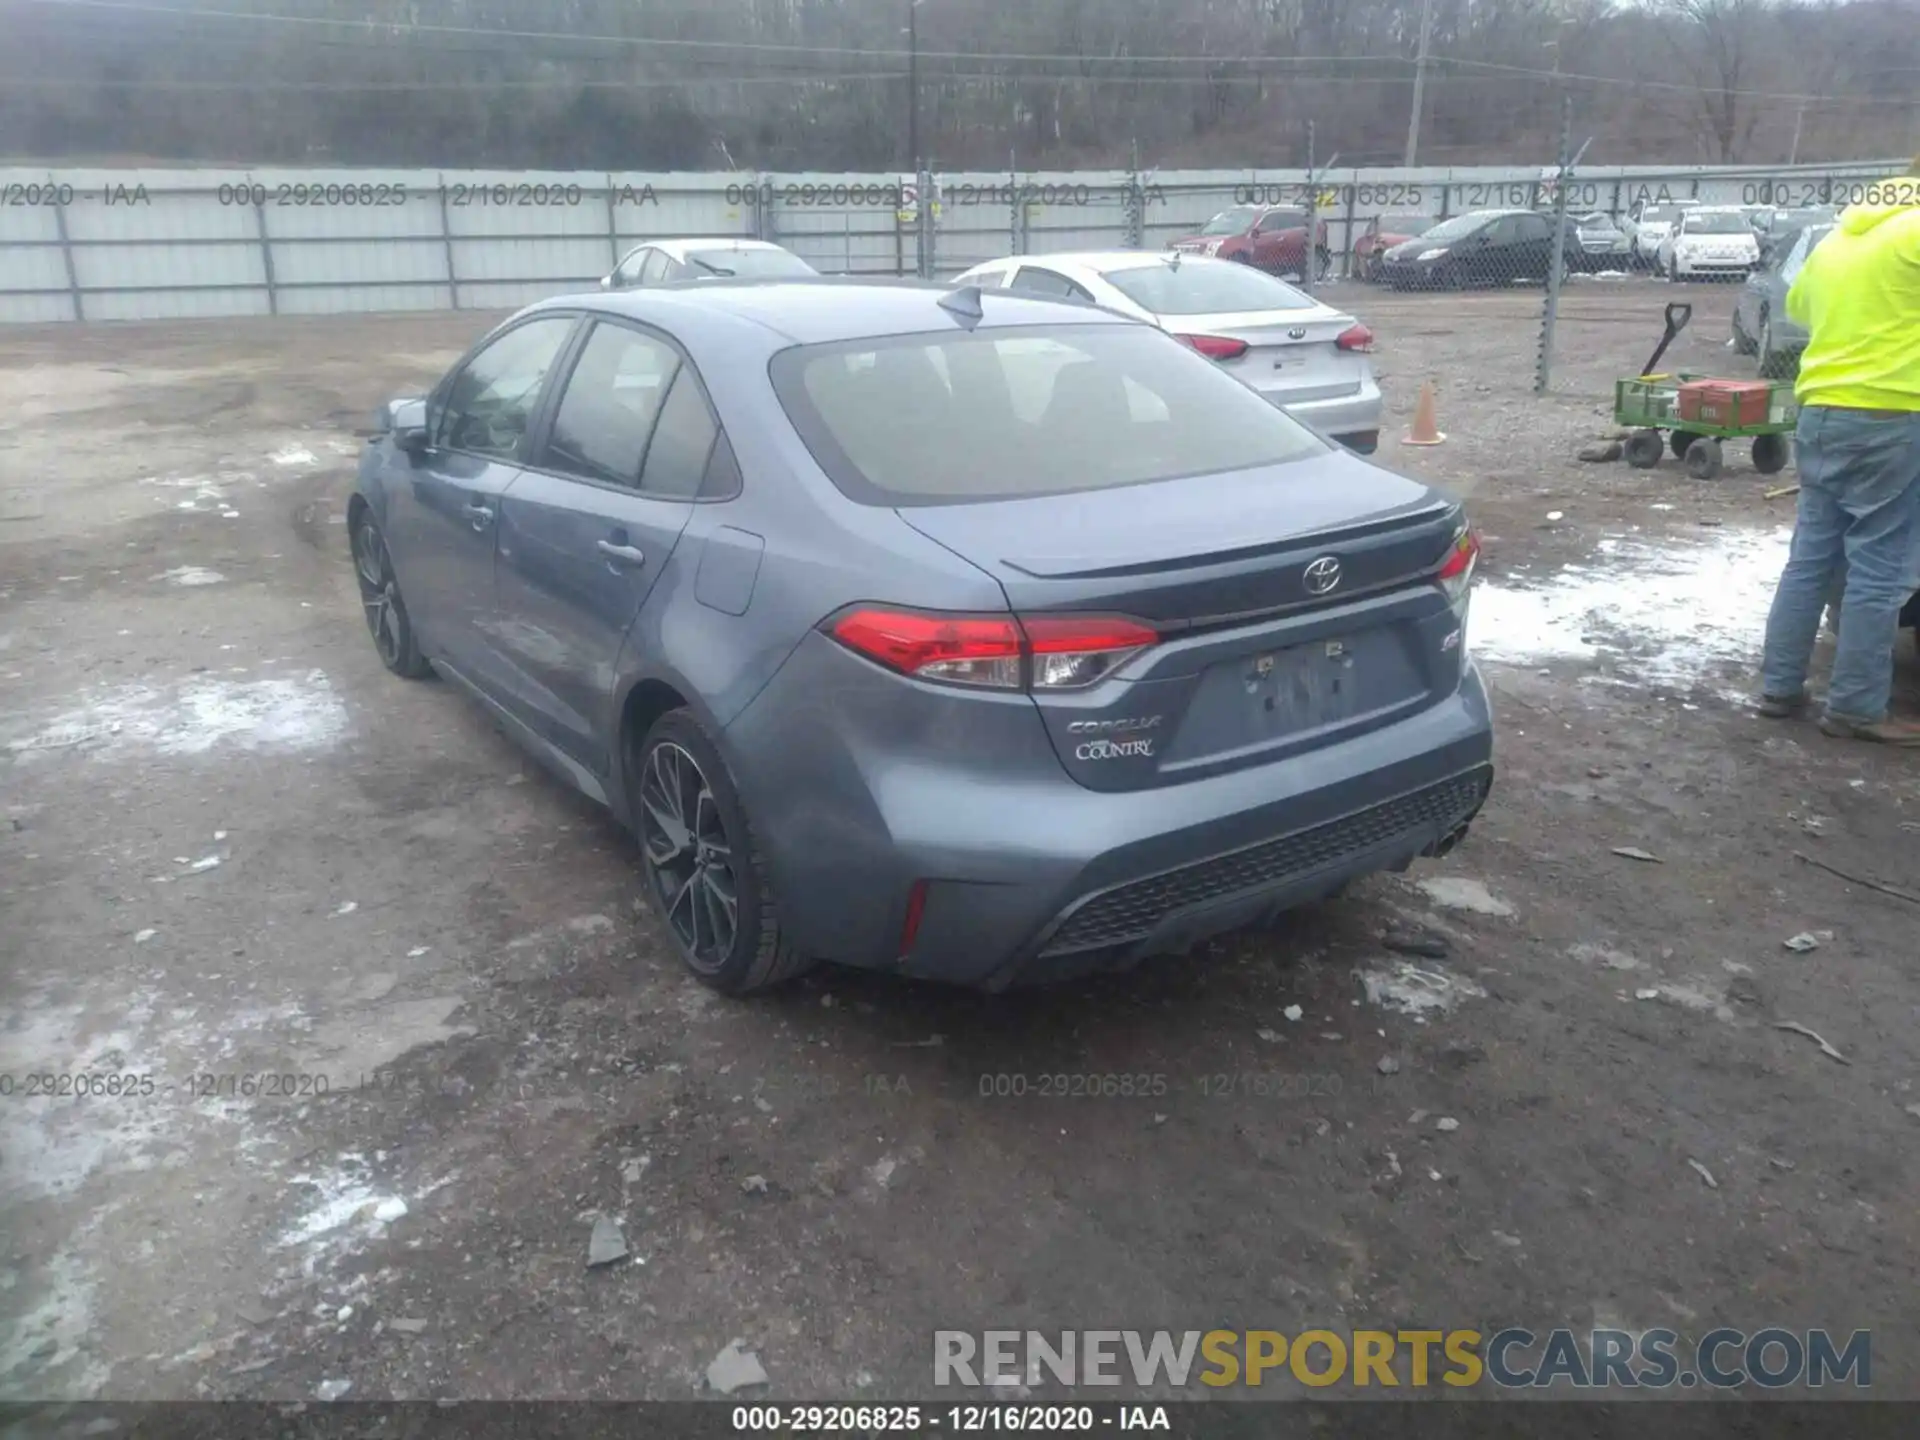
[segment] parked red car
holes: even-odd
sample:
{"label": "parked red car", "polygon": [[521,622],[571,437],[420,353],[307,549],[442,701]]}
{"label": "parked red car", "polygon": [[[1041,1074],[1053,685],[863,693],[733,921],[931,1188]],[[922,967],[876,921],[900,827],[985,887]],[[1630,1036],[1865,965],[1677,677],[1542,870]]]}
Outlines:
{"label": "parked red car", "polygon": [[[1170,248],[1181,253],[1207,255],[1248,264],[1280,277],[1306,274],[1307,214],[1306,207],[1242,205],[1217,213],[1198,233],[1173,241]],[[1324,276],[1331,266],[1327,221],[1321,220],[1317,228],[1317,274]]]}
{"label": "parked red car", "polygon": [[1410,214],[1394,214],[1375,217],[1352,246],[1354,274],[1365,281],[1378,281],[1380,260],[1386,251],[1397,245],[1418,237],[1438,223],[1436,217]]}

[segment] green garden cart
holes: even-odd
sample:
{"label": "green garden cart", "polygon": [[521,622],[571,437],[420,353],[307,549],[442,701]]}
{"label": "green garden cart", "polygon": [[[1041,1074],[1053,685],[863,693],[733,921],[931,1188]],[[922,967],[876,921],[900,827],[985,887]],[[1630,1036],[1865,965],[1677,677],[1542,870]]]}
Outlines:
{"label": "green garden cart", "polygon": [[[1615,381],[1615,423],[1633,431],[1624,446],[1624,458],[1636,469],[1654,469],[1669,447],[1694,479],[1713,479],[1723,471],[1725,440],[1750,439],[1753,468],[1764,476],[1780,472],[1790,459],[1789,438],[1798,420],[1792,382],[1733,381],[1691,373],[1654,374],[1660,359],[1691,318],[1691,305],[1680,303],[1667,305],[1665,334],[1639,377]],[[1698,401],[1701,391],[1707,392],[1704,407]]]}

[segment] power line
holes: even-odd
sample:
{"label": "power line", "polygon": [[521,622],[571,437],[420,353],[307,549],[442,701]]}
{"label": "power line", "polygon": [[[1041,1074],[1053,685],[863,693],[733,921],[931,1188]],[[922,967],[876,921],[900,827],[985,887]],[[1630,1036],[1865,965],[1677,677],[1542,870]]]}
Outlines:
{"label": "power line", "polygon": [[[905,60],[915,52],[906,48],[881,48],[583,34],[409,22],[288,15],[270,12],[241,12],[134,2],[130,0],[22,0],[27,3],[65,10],[78,8],[142,14],[179,19],[208,19],[346,29],[386,34],[400,31],[424,35],[484,36],[519,40],[552,40],[580,44],[640,46],[665,49],[741,51],[782,54],[803,54]],[[1409,64],[1402,58],[1307,55],[1277,57],[1159,56],[1101,56],[968,51],[935,51],[922,48],[917,50],[920,59],[1055,62],[1078,64],[1327,64],[1365,59],[1377,63]]]}
{"label": "power line", "polygon": [[[907,49],[579,34],[563,32],[246,12],[138,3],[133,0],[24,0],[24,3],[69,10],[81,9],[149,15],[179,20],[239,21],[386,34],[397,32],[426,36],[462,36],[524,41],[541,40],[581,45],[624,45],[676,51],[709,51],[905,60],[916,52]],[[1284,67],[1304,64],[1413,67],[1414,62],[1399,56],[1289,56],[1127,55],[1097,56],[1051,53],[917,50],[920,60],[1058,64],[1075,66],[1190,65],[1246,67]],[[1522,76],[1557,85],[1571,82],[1655,91],[1714,95],[1800,104],[1882,104],[1886,101],[1800,93],[1717,89],[1710,86],[1561,71],[1432,54],[1428,63]],[[1270,79],[1291,83],[1413,83],[1413,78],[1295,76],[1282,71],[1278,76],[1112,77],[1057,75],[1015,77],[1062,83],[1264,83]],[[854,78],[866,72],[839,72],[835,78]]]}

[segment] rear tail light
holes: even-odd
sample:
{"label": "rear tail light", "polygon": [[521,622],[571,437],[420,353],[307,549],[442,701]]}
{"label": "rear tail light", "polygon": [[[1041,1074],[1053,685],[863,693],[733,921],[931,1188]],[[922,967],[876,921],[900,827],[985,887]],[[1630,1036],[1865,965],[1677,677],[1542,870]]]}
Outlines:
{"label": "rear tail light", "polygon": [[1032,687],[1037,690],[1071,689],[1089,685],[1108,674],[1133,655],[1159,641],[1158,633],[1146,625],[1125,618],[1074,616],[1030,616],[1022,619],[1032,658]]}
{"label": "rear tail light", "polygon": [[1340,350],[1365,354],[1374,353],[1374,334],[1365,325],[1357,323],[1337,337],[1336,344]]}
{"label": "rear tail light", "polygon": [[1083,688],[1106,676],[1139,651],[1159,642],[1159,634],[1151,627],[1124,617],[1075,615],[1007,616],[959,616],[861,607],[829,623],[828,632],[846,647],[896,672],[925,680],[986,689],[1052,691]]}
{"label": "rear tail light", "polygon": [[1201,354],[1215,360],[1224,360],[1237,358],[1245,353],[1249,347],[1247,342],[1231,338],[1203,335],[1179,334],[1175,338]]}
{"label": "rear tail light", "polygon": [[1449,550],[1436,577],[1455,609],[1460,609],[1467,596],[1479,553],[1479,543],[1470,529],[1462,527]]}

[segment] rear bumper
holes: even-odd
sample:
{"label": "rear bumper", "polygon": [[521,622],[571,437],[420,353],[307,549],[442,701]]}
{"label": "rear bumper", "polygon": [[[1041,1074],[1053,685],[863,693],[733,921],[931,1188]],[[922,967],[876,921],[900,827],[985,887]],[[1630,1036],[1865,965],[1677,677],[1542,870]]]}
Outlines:
{"label": "rear bumper", "polygon": [[[1301,402],[1287,401],[1284,391],[1267,393],[1265,397],[1302,421],[1346,444],[1370,435],[1376,448],[1383,407],[1382,394],[1370,370],[1363,378],[1359,390],[1349,395]],[[1361,449],[1359,442],[1348,445],[1361,453],[1372,453],[1372,448]]]}
{"label": "rear bumper", "polygon": [[[948,735],[900,734],[901,713],[886,698],[899,684],[817,636],[804,644],[769,688],[728,730],[729,746],[787,933],[797,946],[826,960],[986,989],[1120,968],[1333,892],[1349,881],[1437,852],[1475,816],[1491,784],[1492,728],[1486,691],[1471,665],[1456,693],[1401,722],[1256,768],[1146,791],[1096,792],[1076,784],[1060,766],[1025,697],[970,710],[967,726]],[[909,897],[917,881],[927,882],[921,921],[907,954],[900,953]]]}

